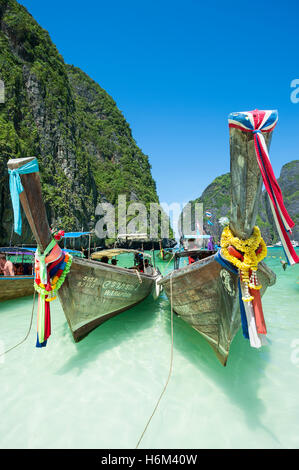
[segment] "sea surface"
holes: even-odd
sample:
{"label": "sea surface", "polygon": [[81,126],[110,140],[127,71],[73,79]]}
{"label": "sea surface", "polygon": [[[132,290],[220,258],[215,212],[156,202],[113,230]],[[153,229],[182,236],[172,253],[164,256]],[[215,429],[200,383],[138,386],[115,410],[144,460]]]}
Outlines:
{"label": "sea surface", "polygon": [[[139,305],[106,322],[77,344],[73,340],[58,299],[51,304],[52,334],[45,349],[36,349],[36,307],[30,334],[25,342],[0,358],[0,448],[93,448],[106,449],[135,447],[156,404],[168,376],[171,350],[170,305],[163,292],[157,301],[149,298]],[[299,448],[299,265],[283,270],[280,261],[283,255],[281,248],[269,248],[266,262],[277,274],[277,284],[268,289],[263,298],[263,305],[268,331],[269,345],[259,350],[252,349],[240,331],[233,341],[227,367],[222,366],[205,340],[180,318],[174,315],[174,358],[172,375],[166,391],[140,444],[140,448],[154,449],[249,448]],[[0,353],[24,339],[29,327],[33,296],[0,303]],[[172,269],[171,263],[159,262],[160,271]]]}

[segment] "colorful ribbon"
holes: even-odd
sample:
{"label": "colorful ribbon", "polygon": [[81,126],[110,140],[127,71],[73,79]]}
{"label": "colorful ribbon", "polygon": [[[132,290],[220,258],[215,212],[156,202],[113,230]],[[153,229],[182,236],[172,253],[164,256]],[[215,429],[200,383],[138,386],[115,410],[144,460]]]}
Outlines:
{"label": "colorful ribbon", "polygon": [[22,193],[24,189],[21,182],[20,175],[38,172],[39,170],[37,159],[35,159],[16,169],[8,170],[9,174],[9,184],[12,203],[13,207],[14,217],[14,231],[20,236],[22,232],[22,220],[21,215],[19,195]]}
{"label": "colorful ribbon", "polygon": [[[244,305],[244,303],[242,299],[242,294],[241,290],[240,279],[238,279],[239,301],[240,307],[241,321],[243,334],[244,338],[249,339],[248,328],[248,327],[245,310]],[[238,276],[239,275],[238,270],[236,267],[231,264],[231,263],[221,256],[220,249],[215,255],[214,259],[224,268],[228,270],[230,272]]]}
{"label": "colorful ribbon", "polygon": [[227,260],[221,256],[220,249],[216,254],[214,258],[221,266],[239,277],[238,280],[239,302],[242,328],[244,338],[249,339],[251,347],[258,348],[266,344],[265,334],[266,336],[266,328],[261,305],[260,292],[250,288],[250,292],[254,297],[254,301],[246,302],[241,299],[245,297],[244,286],[239,275],[238,269]]}
{"label": "colorful ribbon", "polygon": [[258,164],[262,175],[263,181],[269,197],[270,205],[273,215],[276,227],[281,240],[288,263],[292,265],[299,262],[299,258],[294,249],[289,238],[288,233],[295,226],[285,207],[281,191],[273,171],[263,133],[271,132],[277,124],[278,118],[277,111],[268,111],[254,110],[254,111],[235,113],[231,113],[228,118],[230,128],[236,128],[248,132],[254,133],[254,143]]}
{"label": "colorful ribbon", "polygon": [[47,340],[51,333],[50,301],[56,299],[55,295],[56,293],[63,283],[66,276],[70,269],[72,258],[70,254],[63,252],[55,240],[52,240],[42,255],[39,249],[37,249],[35,259],[35,279],[34,286],[39,295],[38,303],[37,326],[37,338],[36,347],[45,347],[47,343]]}

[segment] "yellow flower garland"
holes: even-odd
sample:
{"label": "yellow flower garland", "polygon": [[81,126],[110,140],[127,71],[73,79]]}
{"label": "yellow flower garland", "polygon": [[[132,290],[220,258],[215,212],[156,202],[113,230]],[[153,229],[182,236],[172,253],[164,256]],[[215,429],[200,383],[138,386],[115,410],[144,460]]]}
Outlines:
{"label": "yellow flower garland", "polygon": [[[267,253],[267,248],[265,243],[261,236],[259,227],[255,226],[252,235],[248,239],[244,240],[238,238],[233,235],[228,225],[226,226],[222,232],[220,246],[221,244],[221,254],[230,262],[239,269],[241,276],[241,280],[245,283],[246,295],[243,300],[248,301],[253,300],[253,297],[249,295],[248,288],[259,289],[263,286],[257,284],[256,272],[258,268],[258,263],[266,257]],[[230,254],[228,249],[229,245],[243,253],[243,261]],[[261,251],[257,255],[256,250],[261,246]]]}

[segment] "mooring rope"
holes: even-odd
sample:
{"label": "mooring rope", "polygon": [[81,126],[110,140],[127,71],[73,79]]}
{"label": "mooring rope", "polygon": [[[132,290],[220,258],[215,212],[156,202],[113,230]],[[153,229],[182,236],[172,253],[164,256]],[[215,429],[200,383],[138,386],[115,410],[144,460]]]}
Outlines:
{"label": "mooring rope", "polygon": [[30,333],[32,325],[33,319],[34,310],[35,304],[35,299],[36,291],[34,290],[33,300],[33,304],[32,309],[30,323],[28,331],[24,339],[18,343],[7,350],[0,354],[0,357],[6,354],[20,345],[26,341]]}
{"label": "mooring rope", "polygon": [[170,294],[171,316],[171,354],[169,372],[167,380],[158,400],[152,413],[141,435],[135,448],[137,449],[138,448],[140,443],[143,438],[146,431],[156,411],[169,383],[172,372],[173,364],[173,308],[172,287],[172,277],[173,271],[170,275]]}
{"label": "mooring rope", "polygon": [[141,285],[143,281],[139,272],[137,268],[136,270],[135,270],[140,283]]}
{"label": "mooring rope", "polygon": [[175,256],[175,255],[174,253],[162,271],[161,275],[162,274],[163,274],[163,276],[168,266]]}

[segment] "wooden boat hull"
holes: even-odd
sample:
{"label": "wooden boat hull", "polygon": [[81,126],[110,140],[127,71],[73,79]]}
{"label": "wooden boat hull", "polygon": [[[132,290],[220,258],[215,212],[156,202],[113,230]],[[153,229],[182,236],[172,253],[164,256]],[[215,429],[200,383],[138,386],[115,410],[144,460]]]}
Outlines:
{"label": "wooden boat hull", "polygon": [[[174,312],[195,329],[205,338],[213,349],[222,364],[226,365],[231,343],[241,325],[238,289],[238,276],[225,269],[214,259],[215,254],[171,273],[159,281],[172,305]],[[275,275],[264,263],[260,263],[258,271],[258,277],[263,286],[261,290],[261,296],[265,292],[266,288],[274,284],[276,279]]]}
{"label": "wooden boat hull", "polygon": [[0,302],[13,299],[22,297],[32,295],[34,291],[34,276],[16,276],[6,277],[0,276]]}
{"label": "wooden boat hull", "polygon": [[73,260],[70,272],[59,291],[59,297],[67,320],[75,341],[79,341],[85,337],[88,333],[110,318],[132,307],[145,299],[153,290],[158,275],[155,277],[142,274],[137,275],[136,271],[118,267],[112,267],[106,264],[90,260],[77,260]]}

